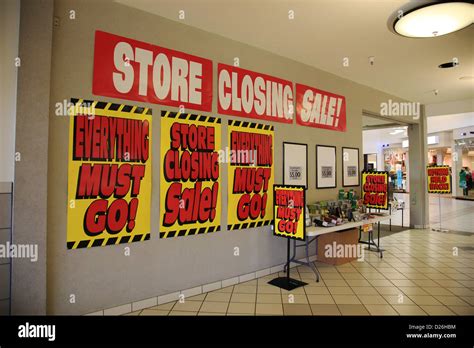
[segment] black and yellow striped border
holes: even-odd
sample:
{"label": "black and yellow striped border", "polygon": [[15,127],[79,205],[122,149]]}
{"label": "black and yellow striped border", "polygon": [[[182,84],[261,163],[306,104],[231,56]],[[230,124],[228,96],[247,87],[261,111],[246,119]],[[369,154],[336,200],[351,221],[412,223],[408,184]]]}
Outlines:
{"label": "black and yellow striped border", "polygon": [[254,228],[259,227],[271,225],[273,220],[259,220],[261,221],[256,221],[238,224],[231,224],[227,225],[227,229],[228,231],[242,229]]}
{"label": "black and yellow striped border", "polygon": [[145,241],[150,239],[150,232],[145,234],[139,234],[119,237],[99,238],[86,240],[74,241],[67,241],[67,249],[77,249],[93,247],[98,247],[111,245],[115,245],[129,243]]}
{"label": "black and yellow striped border", "polygon": [[71,98],[71,103],[78,107],[82,107],[87,108],[91,107],[95,109],[107,110],[128,113],[142,115],[152,115],[152,109],[144,107],[108,102],[89,100],[80,99],[76,98]]}
{"label": "black and yellow striped border", "polygon": [[273,125],[263,124],[252,122],[236,120],[228,120],[228,125],[231,126],[247,128],[264,130],[268,130],[272,131],[274,130],[274,126]]}
{"label": "black and yellow striped border", "polygon": [[186,120],[202,122],[213,123],[221,124],[221,118],[218,117],[208,116],[200,114],[183,113],[168,111],[162,111],[161,113],[161,117],[174,118],[172,119],[182,120]]}
{"label": "black and yellow striped border", "polygon": [[162,232],[160,232],[160,238],[169,238],[185,236],[203,234],[211,233],[215,232],[220,231],[220,226],[211,226],[207,227],[193,228],[187,229],[177,230]]}
{"label": "black and yellow striped border", "polygon": [[[428,193],[448,194],[452,193],[452,184],[451,167],[448,165],[427,165],[429,166],[426,166],[427,183],[427,187]],[[429,186],[429,182],[428,169],[434,169],[432,168],[438,169],[442,169],[447,168],[449,172],[450,173],[448,177],[449,183],[449,190],[430,190]]]}

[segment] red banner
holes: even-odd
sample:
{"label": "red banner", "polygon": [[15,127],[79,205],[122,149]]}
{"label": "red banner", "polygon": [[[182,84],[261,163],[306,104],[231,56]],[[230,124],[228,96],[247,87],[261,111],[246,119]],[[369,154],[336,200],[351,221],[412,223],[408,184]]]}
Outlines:
{"label": "red banner", "polygon": [[93,88],[93,94],[98,95],[165,105],[205,111],[211,111],[212,105],[212,61],[206,59],[127,38],[100,31],[95,32]]}
{"label": "red banner", "polygon": [[345,132],[346,130],[346,104],[345,97],[335,94],[300,84],[296,84],[296,115],[297,123],[301,125]]}
{"label": "red banner", "polygon": [[294,102],[292,82],[278,78],[219,63],[218,66],[218,113],[227,115],[247,117],[256,119],[287,123],[292,123],[294,112]]}

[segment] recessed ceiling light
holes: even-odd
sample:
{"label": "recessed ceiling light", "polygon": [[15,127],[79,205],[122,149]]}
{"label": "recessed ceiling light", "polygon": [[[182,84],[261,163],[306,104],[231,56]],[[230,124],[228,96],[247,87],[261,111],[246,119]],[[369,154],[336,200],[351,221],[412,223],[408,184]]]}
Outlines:
{"label": "recessed ceiling light", "polygon": [[438,67],[443,69],[456,67],[457,65],[458,67],[459,63],[452,62],[448,62],[446,63],[440,64]]}
{"label": "recessed ceiling light", "polygon": [[466,27],[473,23],[474,18],[474,5],[466,2],[452,2],[450,3],[434,3],[414,9],[408,12],[403,14],[397,18],[394,24],[394,30],[402,36],[423,38],[441,36],[457,31]]}

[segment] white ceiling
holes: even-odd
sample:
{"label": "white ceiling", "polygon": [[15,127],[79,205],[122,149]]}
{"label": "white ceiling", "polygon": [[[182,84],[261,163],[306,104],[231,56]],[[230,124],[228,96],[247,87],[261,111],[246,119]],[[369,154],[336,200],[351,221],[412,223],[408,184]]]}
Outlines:
{"label": "white ceiling", "polygon": [[[474,75],[474,25],[457,32],[436,38],[414,39],[399,36],[389,31],[389,25],[399,9],[418,4],[422,1],[383,0],[186,0],[115,0],[121,3],[266,50],[318,68],[406,99],[427,104],[474,98],[474,80],[459,80],[461,76]],[[437,65],[449,61],[456,56],[461,64],[453,69],[438,69]],[[369,66],[368,56],[375,56],[375,66]],[[185,10],[185,20],[179,20],[179,10]],[[343,57],[349,57],[349,67],[343,67]],[[290,10],[294,11],[294,19],[290,21],[288,14]],[[432,92],[436,89],[440,90],[437,96]]]}

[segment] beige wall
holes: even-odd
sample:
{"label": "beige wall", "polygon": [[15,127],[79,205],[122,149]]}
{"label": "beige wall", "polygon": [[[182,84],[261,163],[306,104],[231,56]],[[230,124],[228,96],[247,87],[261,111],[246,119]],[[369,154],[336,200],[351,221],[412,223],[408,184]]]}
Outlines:
{"label": "beige wall", "polygon": [[[347,132],[339,132],[275,123],[275,184],[282,181],[282,141],[307,142],[309,151],[309,180],[308,201],[335,198],[341,184],[342,146],[357,147],[361,150],[360,166],[362,167],[362,109],[378,113],[381,102],[397,98],[265,51],[108,1],[82,1],[62,0],[55,2],[55,16],[60,17],[60,27],[54,30],[49,130],[48,193],[48,312],[52,314],[81,314],[232,277],[279,264],[285,260],[285,240],[273,237],[269,227],[256,229],[230,232],[226,231],[226,211],[222,212],[222,231],[211,235],[203,235],[160,240],[158,223],[159,201],[159,164],[160,110],[169,108],[149,104],[153,109],[153,149],[152,236],[150,241],[130,244],[131,256],[124,256],[124,246],[112,246],[82,250],[66,250],[66,242],[68,118],[54,115],[54,104],[73,97],[123,102],[125,101],[92,95],[93,50],[95,30],[101,30],[211,59],[213,64],[215,82],[218,62],[233,64],[234,57],[239,57],[241,67],[337,93],[346,96],[347,108]],[[315,190],[315,144],[337,145],[337,189]],[[222,187],[227,187],[226,170],[224,166],[221,173],[223,177]],[[72,9],[76,11],[76,20],[70,20],[67,13]],[[216,113],[216,83],[214,83],[213,109]],[[76,304],[69,304],[70,294],[76,295]],[[234,256],[233,251],[236,246],[240,248],[240,256]],[[226,190],[222,190],[222,200],[226,201]],[[223,134],[228,130],[223,122]]]}

